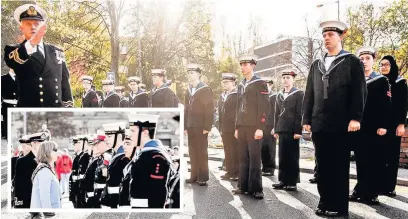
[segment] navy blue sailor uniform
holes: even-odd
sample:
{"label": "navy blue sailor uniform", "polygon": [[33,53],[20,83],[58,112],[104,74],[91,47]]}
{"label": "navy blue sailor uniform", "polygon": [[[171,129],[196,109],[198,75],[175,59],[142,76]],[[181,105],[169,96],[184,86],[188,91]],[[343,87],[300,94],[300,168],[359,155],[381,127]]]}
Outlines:
{"label": "navy blue sailor uniform", "polygon": [[36,51],[30,55],[29,55],[25,46],[26,40],[20,44],[7,45],[4,49],[4,59],[7,66],[13,69],[16,74],[19,92],[17,107],[73,107],[73,100],[69,78],[69,74],[63,50],[53,45],[45,43],[40,43]]}
{"label": "navy blue sailor uniform", "polygon": [[278,177],[279,181],[288,186],[294,186],[300,182],[299,160],[300,156],[299,139],[294,139],[294,134],[302,135],[302,105],[304,94],[304,92],[293,86],[285,98],[284,91],[279,92],[276,97],[274,127],[275,133],[279,135],[279,173]]}
{"label": "navy blue sailor uniform", "polygon": [[99,161],[100,157],[95,157],[90,160],[82,179],[80,182],[80,189],[83,194],[82,198],[84,198],[84,208],[93,208],[95,203],[94,192],[95,173],[98,163],[98,159]]}
{"label": "navy blue sailor uniform", "polygon": [[84,108],[95,107],[99,107],[98,100],[96,92],[91,89],[90,89],[83,95],[82,100],[82,107]]}
{"label": "navy blue sailor uniform", "polygon": [[239,168],[238,187],[241,191],[253,194],[263,191],[261,175],[261,149],[262,139],[255,139],[254,136],[256,130],[264,130],[268,108],[268,89],[265,81],[254,75],[249,81],[244,80],[238,85],[237,92],[238,97],[237,108],[237,116],[235,126],[238,133],[239,163],[240,167]]}
{"label": "navy blue sailor uniform", "polygon": [[80,153],[76,154],[72,162],[72,168],[71,173],[69,179],[69,201],[71,201],[72,202],[74,207],[77,207],[76,200],[77,195],[78,197],[79,189],[78,173],[79,161],[78,163],[80,156],[84,153],[81,151]]}
{"label": "navy blue sailor uniform", "polygon": [[135,93],[133,93],[133,91],[130,92],[128,96],[129,98],[129,107],[132,108],[137,108],[148,107],[149,105],[149,99],[147,94],[139,88],[137,92]]}
{"label": "navy blue sailor uniform", "polygon": [[354,147],[357,169],[357,183],[354,188],[352,196],[367,200],[375,199],[380,191],[378,176],[378,170],[382,170],[381,166],[383,158],[383,147],[385,140],[385,136],[381,136],[377,134],[377,130],[381,128],[386,129],[389,121],[389,114],[391,105],[390,88],[387,78],[384,76],[373,71],[366,79],[367,89],[368,93],[363,115],[360,131],[354,133]]}
{"label": "navy blue sailor uniform", "polygon": [[[268,97],[268,101],[269,105],[263,139],[261,152],[262,166],[262,174],[266,176],[270,175],[274,175],[274,171],[276,168],[276,139],[271,133],[274,127],[275,105],[277,94],[272,91],[271,90]],[[267,83],[273,83],[270,79]]]}
{"label": "navy blue sailor uniform", "polygon": [[130,200],[132,208],[156,208],[160,209],[164,208],[168,197],[168,189],[167,187],[169,180],[173,175],[173,171],[171,166],[172,160],[168,157],[164,151],[158,148],[162,144],[157,140],[153,139],[146,143],[144,147],[132,162],[130,185]]}
{"label": "navy blue sailor uniform", "polygon": [[311,125],[312,137],[316,149],[317,169],[317,181],[320,198],[318,207],[320,210],[344,213],[348,212],[349,176],[349,164],[350,151],[348,145],[347,139],[349,135],[348,130],[348,125],[351,120],[362,122],[363,113],[366,100],[367,90],[362,62],[354,55],[346,51],[342,50],[334,59],[329,67],[325,69],[325,59],[318,59],[313,62],[308,75],[307,82],[303,104],[303,125]]}
{"label": "navy blue sailor uniform", "polygon": [[151,93],[150,94],[151,107],[156,108],[171,108],[178,107],[178,102],[179,102],[177,97],[174,93],[168,86],[167,84],[163,84],[161,87],[152,89]]}
{"label": "navy blue sailor uniform", "polygon": [[106,93],[106,96],[103,101],[102,106],[104,108],[112,107],[116,108],[120,107],[120,97],[113,91]]}
{"label": "navy blue sailor uniform", "polygon": [[86,172],[91,161],[91,157],[89,153],[85,152],[81,153],[80,154],[78,160],[77,182],[78,184],[78,194],[76,197],[76,208],[84,208],[86,203],[86,192],[84,189],[87,182],[85,179]]}
{"label": "navy blue sailor uniform", "polygon": [[208,157],[208,133],[203,135],[203,130],[210,131],[214,117],[214,110],[213,93],[211,88],[201,81],[196,88],[189,87],[186,92],[185,97],[184,118],[185,116],[184,125],[186,131],[187,129],[189,153],[191,165],[191,179],[200,182],[205,182],[209,180]]}

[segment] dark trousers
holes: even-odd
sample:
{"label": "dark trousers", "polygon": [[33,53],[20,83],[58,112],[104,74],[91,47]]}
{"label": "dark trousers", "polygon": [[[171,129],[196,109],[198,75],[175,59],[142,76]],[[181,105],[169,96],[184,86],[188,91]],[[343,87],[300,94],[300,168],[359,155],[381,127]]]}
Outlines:
{"label": "dark trousers", "polygon": [[279,133],[279,173],[278,177],[279,181],[284,183],[286,185],[296,185],[300,180],[299,160],[300,152],[299,143],[299,139],[293,139],[294,133]]}
{"label": "dark trousers", "polygon": [[267,126],[266,130],[263,132],[264,136],[261,150],[262,166],[262,171],[265,172],[271,172],[273,173],[276,168],[276,140],[274,136],[270,134],[273,127],[271,126]]}
{"label": "dark trousers", "polygon": [[200,182],[209,181],[208,156],[208,134],[203,134],[203,128],[197,128],[187,128],[188,134],[188,139],[189,153],[191,168],[191,179],[196,180]]}
{"label": "dark trousers", "polygon": [[318,206],[320,209],[344,213],[348,212],[349,183],[350,151],[347,139],[349,133],[345,132],[314,132],[312,134],[312,138],[315,144],[316,153],[316,157],[318,165],[317,172],[318,177],[317,184],[318,191],[320,195],[319,205]]}
{"label": "dark trousers", "polygon": [[227,174],[233,176],[233,177],[237,177],[239,172],[239,162],[238,145],[237,140],[234,136],[234,132],[226,132],[228,133],[223,132],[222,135],[222,139],[224,147],[225,159],[225,164],[227,172]]}
{"label": "dark trousers", "polygon": [[391,129],[387,130],[387,132],[384,146],[383,147],[383,153],[384,159],[382,175],[380,178],[382,179],[381,186],[381,192],[385,192],[385,193],[394,191],[397,183],[398,170],[399,166],[400,149],[401,143],[401,137],[396,136],[396,126],[393,130]]}
{"label": "dark trousers", "polygon": [[255,135],[256,127],[250,126],[239,126],[238,129],[238,144],[240,160],[239,163],[239,173],[238,188],[244,191],[251,192],[249,193],[261,192],[263,191],[261,173],[261,150],[262,140],[255,140],[254,135]]}
{"label": "dark trousers", "polygon": [[379,136],[376,131],[368,132],[360,132],[352,133],[354,140],[350,138],[350,142],[353,142],[357,168],[357,183],[355,187],[353,192],[356,196],[369,199],[377,197],[379,192],[379,187],[378,172],[381,168],[382,160],[382,151],[381,149],[383,145],[385,136]]}
{"label": "dark trousers", "polygon": [[6,138],[7,138],[7,135],[8,131],[7,129],[8,127],[7,123],[8,119],[7,108],[12,107],[13,107],[13,105],[5,103],[2,103],[1,114],[3,118],[3,121],[1,121],[1,137]]}
{"label": "dark trousers", "polygon": [[75,200],[76,206],[73,207],[77,208],[86,208],[86,204],[85,193],[81,192],[79,192],[79,193],[76,197],[75,195]]}
{"label": "dark trousers", "polygon": [[[318,166],[316,156],[316,149],[315,150],[315,161],[314,174],[313,175],[316,180],[318,178],[317,174],[317,170]],[[316,148],[314,143],[313,141],[314,148],[315,147]]]}

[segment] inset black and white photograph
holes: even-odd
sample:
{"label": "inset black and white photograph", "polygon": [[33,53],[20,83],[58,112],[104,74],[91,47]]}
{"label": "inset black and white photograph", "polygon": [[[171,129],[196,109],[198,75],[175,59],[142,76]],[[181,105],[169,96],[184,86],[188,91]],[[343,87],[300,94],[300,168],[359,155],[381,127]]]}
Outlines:
{"label": "inset black and white photograph", "polygon": [[[112,110],[104,111],[92,109],[86,110],[56,110],[26,111],[22,109],[13,109],[9,114],[9,131],[10,161],[9,180],[10,184],[9,199],[10,211],[24,212],[43,211],[48,212],[85,210],[111,212],[117,211],[122,212],[180,212],[180,146],[182,142],[180,135],[180,109],[166,109],[155,111],[142,111],[132,110],[116,112]],[[37,215],[41,217],[43,213],[30,213],[32,217]]]}

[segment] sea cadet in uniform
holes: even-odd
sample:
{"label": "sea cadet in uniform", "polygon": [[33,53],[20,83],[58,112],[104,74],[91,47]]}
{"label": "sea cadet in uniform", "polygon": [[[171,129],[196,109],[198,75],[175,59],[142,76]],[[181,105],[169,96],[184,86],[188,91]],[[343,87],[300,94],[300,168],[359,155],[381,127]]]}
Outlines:
{"label": "sea cadet in uniform", "polygon": [[168,195],[167,187],[169,179],[173,176],[174,172],[171,167],[172,159],[161,148],[163,146],[159,140],[154,139],[156,131],[156,127],[159,116],[157,115],[148,115],[136,114],[130,116],[129,123],[133,136],[133,142],[140,142],[141,150],[135,159],[132,161],[130,185],[130,200],[132,208],[164,208]]}
{"label": "sea cadet in uniform", "polygon": [[316,152],[318,181],[317,186],[320,195],[320,199],[316,213],[317,215],[334,216],[348,215],[348,208],[350,152],[348,138],[350,132],[359,131],[366,100],[367,90],[363,67],[361,61],[354,55],[342,49],[342,41],[347,30],[347,24],[340,21],[325,21],[320,24],[325,45],[328,52],[322,59],[315,60],[312,64],[308,77],[303,105],[303,126],[306,131],[312,132],[312,136]]}
{"label": "sea cadet in uniform", "polygon": [[72,203],[75,208],[77,207],[76,200],[77,195],[78,197],[79,191],[79,185],[78,176],[79,176],[78,172],[79,162],[78,162],[80,157],[83,153],[83,151],[81,151],[82,146],[78,139],[78,136],[74,136],[72,137],[72,141],[74,148],[75,156],[72,163],[72,171],[69,178],[69,201],[73,202]]}
{"label": "sea cadet in uniform", "polygon": [[129,191],[130,191],[129,187],[131,176],[130,171],[132,164],[131,166],[131,161],[138,152],[136,147],[137,143],[138,142],[134,143],[132,140],[132,134],[134,135],[138,135],[138,133],[132,133],[130,128],[125,129],[124,151],[124,155],[121,159],[121,162],[126,163],[126,164],[122,171],[123,177],[121,180],[119,188],[119,208],[130,208],[130,195]]}
{"label": "sea cadet in uniform", "polygon": [[21,32],[25,35],[25,39],[21,44],[7,45],[4,49],[4,58],[6,65],[14,70],[19,88],[18,107],[73,107],[73,100],[71,92],[71,88],[69,82],[69,74],[63,50],[53,45],[43,42],[43,38],[46,33],[47,27],[45,23],[47,19],[47,15],[44,10],[37,5],[31,4],[24,4],[16,9],[14,13],[15,20],[19,23]]}
{"label": "sea cadet in uniform", "polygon": [[[89,153],[85,153],[81,156],[80,161],[85,159],[88,158],[88,165],[86,166],[81,166],[81,162],[80,165],[80,180],[81,178],[80,184],[81,198],[80,196],[81,206],[83,208],[93,208],[95,205],[96,200],[95,197],[94,191],[95,173],[98,162],[99,157],[100,159],[99,153],[96,146],[95,147],[95,142],[98,138],[97,135],[92,137],[93,140],[91,144],[90,151],[87,152]],[[85,168],[85,172],[83,174],[82,171],[83,167]]]}
{"label": "sea cadet in uniform", "polygon": [[374,48],[370,47],[363,47],[357,50],[357,55],[363,63],[368,93],[363,114],[360,131],[356,132],[351,141],[354,145],[354,149],[357,168],[357,183],[352,193],[349,197],[351,201],[358,201],[369,204],[379,204],[378,195],[380,190],[378,176],[378,170],[380,170],[383,158],[383,148],[386,134],[391,103],[391,97],[390,86],[386,77],[378,73],[374,72],[373,68],[376,52]]}
{"label": "sea cadet in uniform", "polygon": [[275,103],[277,94],[272,90],[273,84],[273,80],[270,78],[263,78],[266,82],[268,87],[269,93],[268,101],[269,105],[264,134],[262,145],[261,153],[262,165],[262,176],[273,176],[276,168],[276,139],[273,135],[274,122],[275,110]]}
{"label": "sea cadet in uniform", "polygon": [[293,191],[297,190],[296,184],[300,182],[299,159],[300,153],[299,140],[302,136],[302,105],[304,94],[304,92],[293,86],[294,80],[296,76],[296,72],[291,69],[282,71],[282,80],[284,88],[282,91],[277,94],[275,105],[274,130],[275,134],[274,133],[275,138],[279,139],[279,183],[271,185],[276,189],[284,189],[289,191]]}
{"label": "sea cadet in uniform", "polygon": [[222,73],[222,80],[223,86],[227,91],[222,95],[220,101],[223,103],[218,107],[219,115],[219,125],[222,139],[224,147],[225,158],[226,174],[221,176],[222,179],[231,180],[237,180],[239,171],[239,159],[237,139],[234,137],[235,131],[236,112],[238,99],[237,96],[236,80],[237,80],[236,74],[232,73]]}
{"label": "sea cadet in uniform", "polygon": [[135,108],[140,107],[148,107],[149,105],[149,100],[148,96],[144,90],[142,90],[141,85],[142,85],[141,82],[140,78],[136,76],[133,76],[128,78],[128,85],[131,90],[131,91],[129,94],[129,107]]}
{"label": "sea cadet in uniform", "polygon": [[120,97],[115,93],[114,88],[114,81],[112,80],[102,80],[103,90],[105,94],[105,97],[102,104],[102,107],[106,108],[109,107],[114,107],[118,108],[120,105]]}
{"label": "sea cadet in uniform", "polygon": [[385,55],[380,62],[380,73],[387,77],[391,87],[391,106],[386,136],[386,140],[383,151],[383,155],[385,159],[381,173],[378,178],[381,180],[381,186],[380,190],[381,194],[392,197],[396,196],[395,188],[397,183],[401,142],[401,136],[405,134],[405,130],[407,115],[407,83],[406,79],[400,76],[398,72],[398,67],[395,58],[389,55]]}
{"label": "sea cadet in uniform", "polygon": [[186,129],[188,138],[189,153],[191,165],[191,177],[185,181],[188,183],[193,183],[197,182],[201,186],[206,186],[209,179],[208,158],[208,134],[211,130],[214,116],[214,106],[212,89],[206,84],[200,80],[202,69],[198,64],[189,64],[187,67],[189,86],[185,95],[184,118],[184,128]]}
{"label": "sea cadet in uniform", "polygon": [[85,75],[81,77],[81,79],[82,85],[85,91],[85,92],[82,97],[82,106],[83,108],[94,107],[99,107],[98,102],[98,100],[96,92],[92,89],[93,78],[94,77]]}
{"label": "sea cadet in uniform", "polygon": [[116,88],[115,86],[115,91],[118,95],[120,98],[119,107],[124,108],[128,108],[129,106],[129,98],[125,96],[125,90],[124,86],[117,86]]}
{"label": "sea cadet in uniform", "polygon": [[166,82],[166,70],[162,69],[152,69],[152,79],[154,87],[150,93],[150,99],[151,103],[150,106],[154,108],[157,107],[164,107],[169,108],[174,107],[178,107],[178,99],[174,92],[173,92],[165,82]]}

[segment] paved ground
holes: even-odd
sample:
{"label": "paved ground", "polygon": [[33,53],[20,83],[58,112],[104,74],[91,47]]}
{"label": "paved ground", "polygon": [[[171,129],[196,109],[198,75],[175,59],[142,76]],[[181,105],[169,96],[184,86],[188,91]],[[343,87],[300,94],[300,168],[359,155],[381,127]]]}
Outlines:
{"label": "paved ground", "polygon": [[[58,213],[54,218],[103,219],[136,218],[147,219],[151,218],[176,219],[192,218],[197,219],[242,218],[267,219],[271,218],[278,219],[283,219],[294,218],[298,219],[309,218],[320,218],[313,213],[318,201],[318,192],[315,184],[308,183],[308,179],[312,177],[312,174],[306,173],[301,173],[301,182],[298,186],[300,191],[294,192],[290,192],[275,190],[271,189],[271,184],[277,181],[277,177],[263,177],[263,186],[265,195],[265,199],[261,200],[256,200],[250,197],[242,195],[238,196],[232,195],[231,190],[236,186],[235,182],[224,181],[219,178],[225,173],[217,168],[221,165],[221,161],[209,160],[210,178],[209,185],[205,187],[187,184],[184,190],[184,212],[176,214],[162,213],[149,214],[147,213],[95,213],[91,212],[83,213]],[[383,218],[402,219],[408,218],[408,187],[398,186],[397,191],[398,196],[396,198],[380,197],[381,205],[377,206],[369,206],[358,203],[350,203],[350,214],[349,218]],[[1,179],[2,177],[1,190],[2,194],[1,201],[1,218],[27,218],[29,214],[23,213],[11,213],[7,212],[6,199],[5,195],[9,184],[5,180],[7,167],[5,162],[2,162]],[[63,206],[70,207],[66,197],[64,197]],[[350,186],[353,187],[357,181],[350,179]],[[188,159],[187,157],[183,164],[187,165]],[[185,176],[189,178],[189,173],[185,171]]]}

